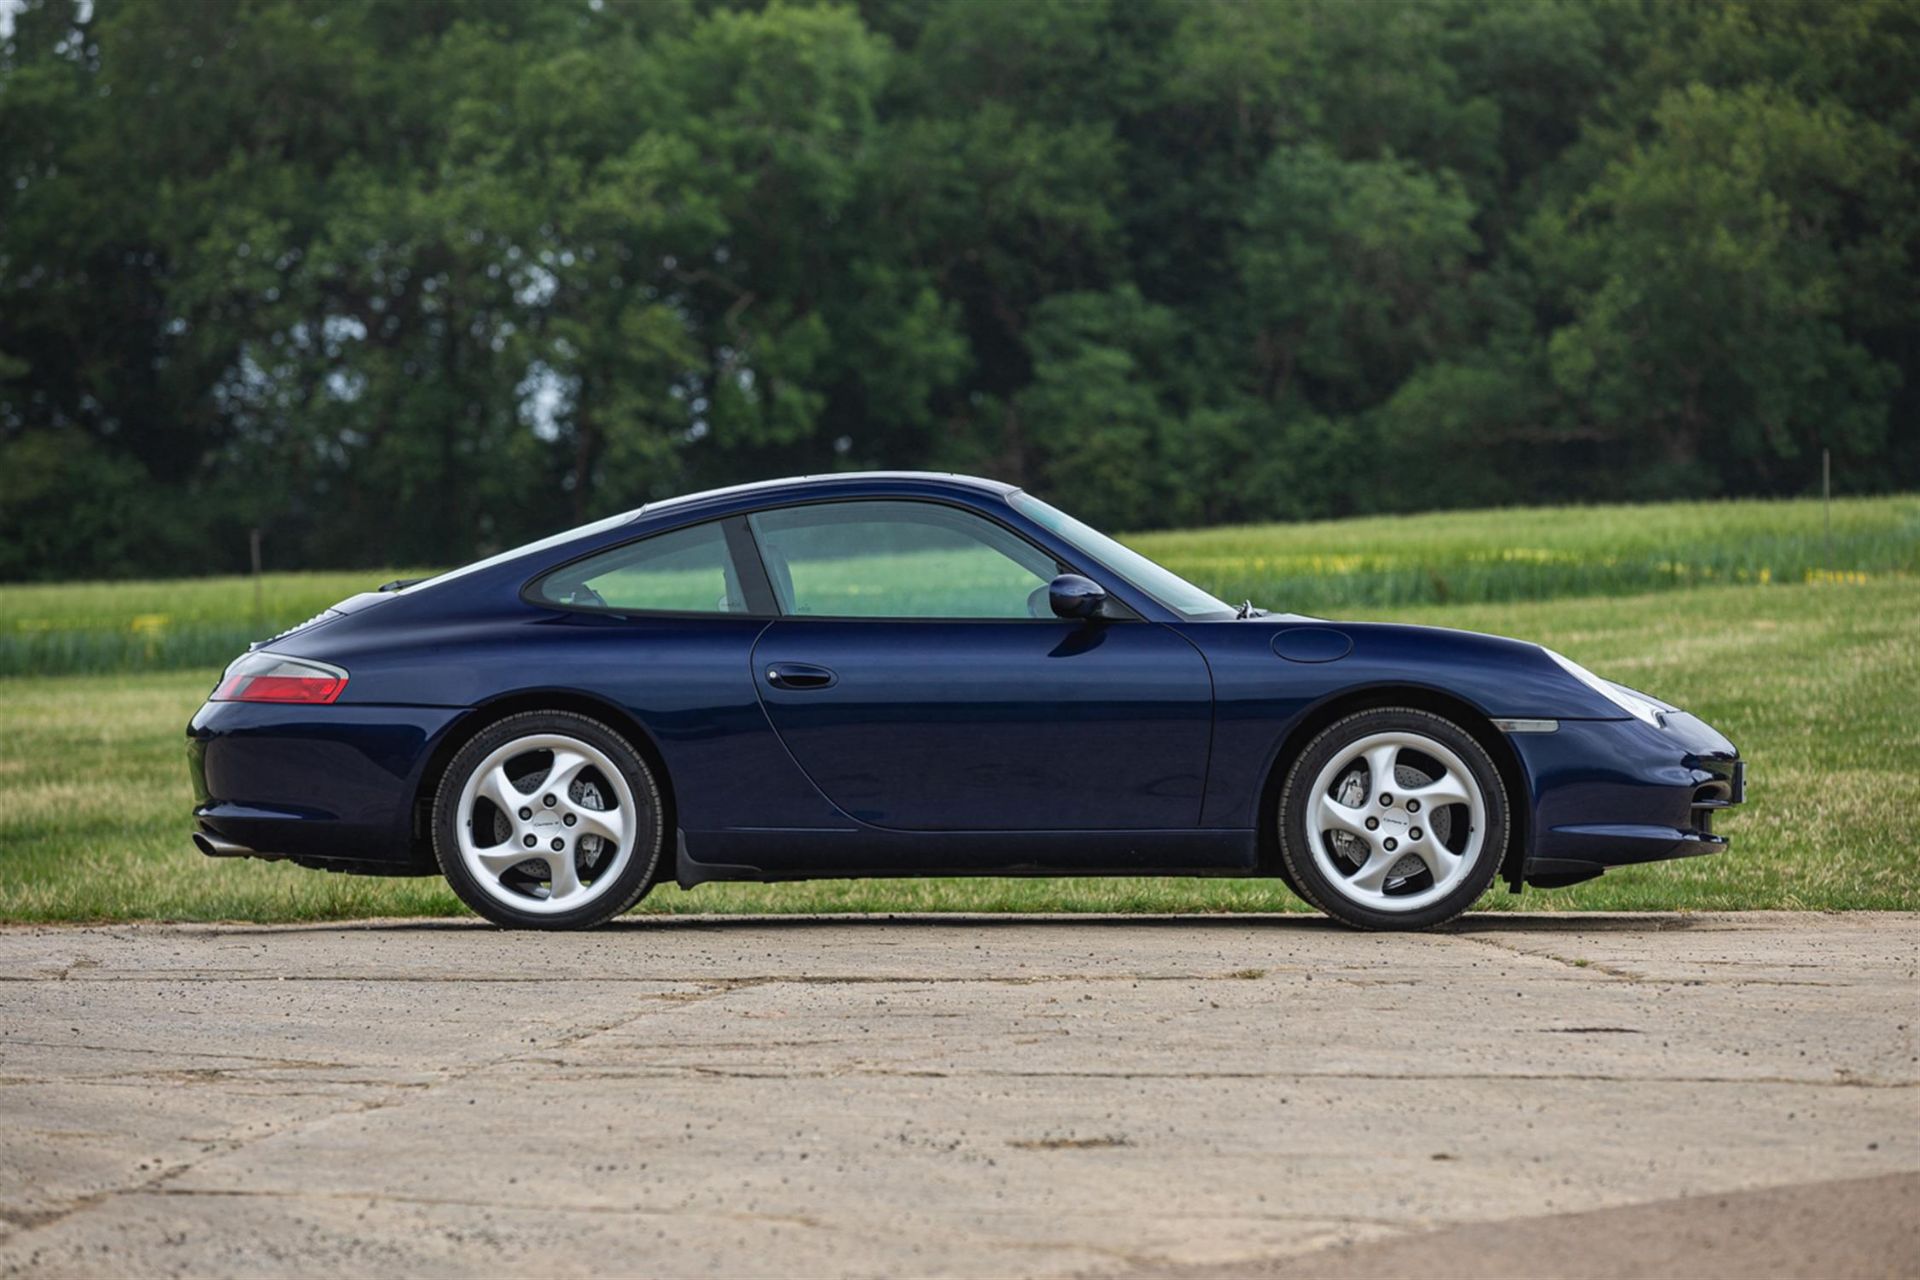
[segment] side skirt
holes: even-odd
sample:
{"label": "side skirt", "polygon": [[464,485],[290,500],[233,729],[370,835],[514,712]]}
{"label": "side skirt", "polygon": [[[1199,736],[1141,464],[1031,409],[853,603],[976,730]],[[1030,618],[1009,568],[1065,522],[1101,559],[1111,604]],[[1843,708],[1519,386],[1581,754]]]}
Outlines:
{"label": "side skirt", "polygon": [[1261,875],[1256,831],[1221,829],[1129,831],[957,832],[901,832],[866,829],[759,829],[677,833],[677,881],[683,889],[707,882],[867,878],[1106,876],[1197,876],[1242,877]]}

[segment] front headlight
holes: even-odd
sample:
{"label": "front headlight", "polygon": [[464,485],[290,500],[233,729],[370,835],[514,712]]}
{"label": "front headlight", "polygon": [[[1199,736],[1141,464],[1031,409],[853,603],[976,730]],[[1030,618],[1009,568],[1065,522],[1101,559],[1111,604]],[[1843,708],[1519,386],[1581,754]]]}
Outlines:
{"label": "front headlight", "polygon": [[1542,646],[1544,653],[1577,680],[1622,710],[1654,727],[1665,727],[1661,708],[1646,698],[1603,679],[1559,653]]}

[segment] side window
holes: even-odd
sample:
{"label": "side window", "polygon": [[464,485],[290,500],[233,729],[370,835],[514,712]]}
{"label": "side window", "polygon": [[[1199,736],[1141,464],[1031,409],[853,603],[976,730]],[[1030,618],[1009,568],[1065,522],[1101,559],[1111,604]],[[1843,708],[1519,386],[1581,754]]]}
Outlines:
{"label": "side window", "polygon": [[1044,589],[1060,568],[1052,557],[987,519],[949,507],[911,501],[855,501],[806,505],[758,513],[748,517],[782,612],[793,614],[843,617],[993,619],[1052,618]]}
{"label": "side window", "polygon": [[730,556],[722,523],[712,522],[656,535],[611,549],[553,571],[537,581],[529,594],[551,604],[622,611],[662,611],[712,613],[745,613],[750,610]]}

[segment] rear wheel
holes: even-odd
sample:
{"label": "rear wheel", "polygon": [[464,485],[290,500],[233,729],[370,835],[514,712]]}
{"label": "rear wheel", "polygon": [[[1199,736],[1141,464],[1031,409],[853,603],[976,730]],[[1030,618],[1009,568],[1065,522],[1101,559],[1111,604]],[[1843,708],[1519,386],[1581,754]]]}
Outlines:
{"label": "rear wheel", "polygon": [[1278,816],[1282,860],[1298,892],[1342,923],[1369,929],[1416,929],[1441,923],[1463,912],[1488,888],[1502,863],[1507,837],[1507,797],[1497,768],[1480,742],[1453,720],[1418,709],[1389,707],[1349,715],[1318,734],[1292,764],[1282,792]]}
{"label": "rear wheel", "polygon": [[574,712],[549,711],[514,714],[482,730],[452,759],[434,800],[433,821],[435,855],[451,887],[470,908],[496,923],[511,927],[570,929],[596,926],[633,907],[652,885],[662,850],[661,793],[652,772],[632,746],[610,726]]}

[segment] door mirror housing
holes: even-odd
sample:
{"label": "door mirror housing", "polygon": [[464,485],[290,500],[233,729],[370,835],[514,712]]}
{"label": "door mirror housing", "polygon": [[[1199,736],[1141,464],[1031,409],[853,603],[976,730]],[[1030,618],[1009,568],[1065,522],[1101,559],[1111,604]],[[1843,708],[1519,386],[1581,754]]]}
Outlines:
{"label": "door mirror housing", "polygon": [[1049,603],[1053,613],[1059,618],[1073,620],[1085,620],[1106,616],[1109,597],[1104,588],[1090,579],[1078,574],[1064,573],[1053,578],[1048,587]]}

